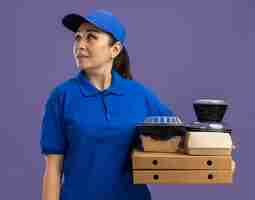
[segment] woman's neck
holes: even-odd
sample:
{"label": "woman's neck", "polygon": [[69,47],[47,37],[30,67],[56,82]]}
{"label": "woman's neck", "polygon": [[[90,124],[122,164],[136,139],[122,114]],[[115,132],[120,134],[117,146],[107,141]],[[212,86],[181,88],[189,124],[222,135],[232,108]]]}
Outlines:
{"label": "woman's neck", "polygon": [[85,70],[86,71],[86,75],[88,79],[98,90],[102,91],[110,87],[112,79],[112,66],[108,67],[103,67],[91,69]]}

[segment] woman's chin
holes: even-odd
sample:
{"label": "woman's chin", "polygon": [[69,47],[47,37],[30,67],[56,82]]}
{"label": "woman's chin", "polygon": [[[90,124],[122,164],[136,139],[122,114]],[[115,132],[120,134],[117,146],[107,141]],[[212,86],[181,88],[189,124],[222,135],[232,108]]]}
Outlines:
{"label": "woman's chin", "polygon": [[79,65],[79,69],[82,70],[89,70],[94,68],[96,67],[86,64],[88,65]]}

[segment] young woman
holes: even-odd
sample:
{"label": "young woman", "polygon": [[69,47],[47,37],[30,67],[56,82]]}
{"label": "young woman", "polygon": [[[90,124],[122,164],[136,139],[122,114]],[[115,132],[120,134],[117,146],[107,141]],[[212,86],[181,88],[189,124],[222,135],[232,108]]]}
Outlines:
{"label": "young woman", "polygon": [[42,123],[42,128],[40,144],[42,153],[45,158],[45,170],[43,178],[42,200],[101,200],[105,199],[112,200],[150,200],[151,196],[147,186],[143,184],[137,185],[133,184],[131,168],[131,158],[130,154],[134,143],[138,137],[135,131],[135,126],[138,122],[142,122],[147,116],[158,115],[175,115],[170,109],[160,102],[153,92],[138,82],[132,79],[127,51],[124,43],[126,35],[125,28],[116,17],[106,10],[95,10],[85,17],[75,14],[69,14],[63,18],[63,25],[75,33],[73,51],[74,57],[79,71],[76,76],[65,81],[54,88],[48,98]]}

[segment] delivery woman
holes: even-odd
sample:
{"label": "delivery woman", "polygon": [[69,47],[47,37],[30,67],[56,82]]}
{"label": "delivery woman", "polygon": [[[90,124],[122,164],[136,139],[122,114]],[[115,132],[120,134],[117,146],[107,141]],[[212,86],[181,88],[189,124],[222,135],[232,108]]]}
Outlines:
{"label": "delivery woman", "polygon": [[41,151],[45,158],[45,169],[43,179],[42,200],[101,200],[105,199],[112,200],[150,200],[151,196],[147,186],[143,184],[137,185],[132,182],[131,162],[130,155],[133,145],[138,137],[135,131],[135,123],[142,122],[147,116],[156,115],[175,115],[170,109],[160,102],[153,92],[138,82],[133,80],[131,75],[127,50],[124,43],[126,35],[125,28],[116,17],[106,10],[95,10],[85,17],[75,14],[69,14],[63,18],[63,25],[75,33],[74,40],[73,53],[79,72],[73,77],[65,81],[54,88],[48,98],[45,108],[42,124],[41,139],[40,138]]}

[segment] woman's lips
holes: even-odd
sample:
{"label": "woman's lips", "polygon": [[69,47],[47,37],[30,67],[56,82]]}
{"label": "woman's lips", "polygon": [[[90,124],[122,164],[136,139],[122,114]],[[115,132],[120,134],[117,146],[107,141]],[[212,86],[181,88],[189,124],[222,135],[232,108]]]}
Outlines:
{"label": "woman's lips", "polygon": [[84,59],[89,57],[90,56],[82,55],[77,55],[77,58],[80,59]]}
{"label": "woman's lips", "polygon": [[78,54],[77,57],[88,57],[88,55],[82,54]]}

